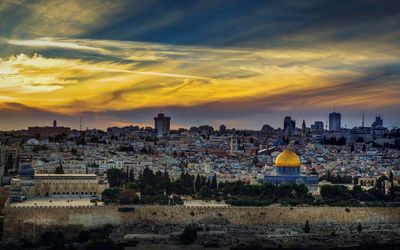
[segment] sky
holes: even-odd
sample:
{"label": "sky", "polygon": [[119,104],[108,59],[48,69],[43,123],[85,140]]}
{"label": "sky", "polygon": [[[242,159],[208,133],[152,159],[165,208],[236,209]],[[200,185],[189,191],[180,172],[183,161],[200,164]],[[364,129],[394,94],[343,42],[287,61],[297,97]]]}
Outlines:
{"label": "sky", "polygon": [[334,106],[342,115],[342,127],[360,126],[364,110],[366,125],[371,124],[377,114],[382,114],[385,127],[400,126],[400,1],[360,0],[275,0],[201,0],[162,1],[110,0],[61,1],[53,0],[0,0],[0,130],[22,129],[35,125],[51,125],[54,118],[61,125],[79,128],[80,116],[84,127],[105,129],[110,126],[141,125],[154,125],[153,117],[160,111],[171,117],[173,128],[210,124],[216,127],[224,123],[228,128],[259,129],[265,124],[282,128],[284,116],[292,116],[299,126],[304,118],[308,126],[316,120],[326,121]]}

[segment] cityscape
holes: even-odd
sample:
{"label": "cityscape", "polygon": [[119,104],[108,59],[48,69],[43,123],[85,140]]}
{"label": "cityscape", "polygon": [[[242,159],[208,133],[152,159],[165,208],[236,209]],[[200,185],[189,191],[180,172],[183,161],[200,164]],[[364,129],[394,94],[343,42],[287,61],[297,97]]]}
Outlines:
{"label": "cityscape", "polygon": [[215,1],[5,1],[0,4],[0,31],[0,249],[238,249],[400,249],[400,103],[398,30],[400,5],[397,1]]}

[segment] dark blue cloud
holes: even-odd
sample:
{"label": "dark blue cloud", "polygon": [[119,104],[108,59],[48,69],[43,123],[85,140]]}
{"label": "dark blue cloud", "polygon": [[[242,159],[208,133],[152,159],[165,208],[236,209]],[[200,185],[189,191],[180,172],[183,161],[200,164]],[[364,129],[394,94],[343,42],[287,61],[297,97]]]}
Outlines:
{"label": "dark blue cloud", "polygon": [[[71,32],[71,36],[83,38],[137,41],[178,44],[185,44],[215,46],[296,47],[312,46],[321,43],[337,43],[356,40],[375,39],[381,42],[386,38],[393,43],[400,24],[400,1],[390,0],[341,0],[331,1],[327,0],[315,1],[289,0],[214,0],[148,1],[127,0],[123,1],[94,1],[82,6],[84,14],[80,15],[70,14],[79,18],[69,20],[64,16],[60,24],[56,18],[50,19],[40,11],[36,13],[37,9],[51,11],[53,9],[37,8],[41,5],[46,6],[46,1],[22,1],[18,4],[11,1],[5,0],[4,7],[0,6],[0,34],[5,37],[23,39],[45,36],[66,36]],[[82,20],[78,17],[102,10],[101,14],[92,20]],[[61,28],[55,30],[41,29],[52,26]],[[105,11],[111,5],[121,6],[113,8],[109,11]],[[65,9],[65,13],[77,9]],[[75,34],[74,29],[80,29]],[[69,26],[74,30],[68,31]],[[29,25],[29,29],[23,28]]]}
{"label": "dark blue cloud", "polygon": [[295,44],[300,41],[311,43],[325,41],[344,41],[372,37],[388,33],[396,32],[399,24],[400,1],[348,1],[344,0],[336,1],[255,1],[169,1],[158,2],[137,14],[110,25],[83,35],[88,38],[111,39],[158,42],[162,43],[183,44],[237,46],[275,46],[292,45],[303,46],[308,44]]}

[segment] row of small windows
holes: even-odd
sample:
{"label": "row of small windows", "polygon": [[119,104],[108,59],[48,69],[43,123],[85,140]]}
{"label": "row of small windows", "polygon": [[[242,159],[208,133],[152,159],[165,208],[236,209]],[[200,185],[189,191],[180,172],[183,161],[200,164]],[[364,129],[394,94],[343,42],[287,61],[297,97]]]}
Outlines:
{"label": "row of small windows", "polygon": [[94,195],[97,193],[95,192],[53,192],[52,195]]}
{"label": "row of small windows", "polygon": [[[58,181],[60,182],[47,182],[43,183],[44,186],[44,184],[57,185],[64,185],[68,184],[81,185],[85,185],[83,184],[89,185],[93,185],[97,184],[97,181],[93,182],[94,181],[90,182],[84,182],[80,181],[80,182],[62,181]],[[40,185],[41,185],[41,184],[37,184]]]}

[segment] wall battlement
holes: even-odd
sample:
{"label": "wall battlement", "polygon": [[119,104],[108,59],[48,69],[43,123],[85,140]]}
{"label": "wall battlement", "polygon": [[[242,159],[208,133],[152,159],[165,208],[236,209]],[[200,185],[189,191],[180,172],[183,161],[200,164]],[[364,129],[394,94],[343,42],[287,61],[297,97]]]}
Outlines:
{"label": "wall battlement", "polygon": [[6,206],[4,220],[3,241],[13,241],[23,239],[35,240],[44,232],[59,229],[72,235],[80,230],[100,227],[106,224],[118,225],[130,223],[175,224],[188,224],[192,223],[211,224],[258,225],[282,225],[303,224],[308,220],[310,224],[322,224],[326,223],[343,224],[355,224],[360,223],[367,224],[400,223],[400,207],[356,207],[352,208],[336,207],[282,207],[278,206],[256,207],[196,207],[144,205],[146,206],[134,206],[136,211],[126,212],[118,212],[118,206],[80,206],[68,207],[62,206],[14,207]]}

